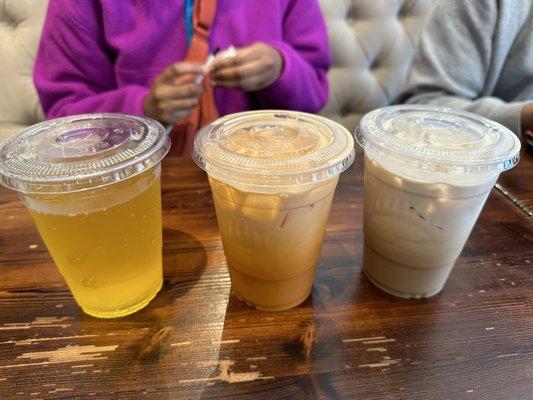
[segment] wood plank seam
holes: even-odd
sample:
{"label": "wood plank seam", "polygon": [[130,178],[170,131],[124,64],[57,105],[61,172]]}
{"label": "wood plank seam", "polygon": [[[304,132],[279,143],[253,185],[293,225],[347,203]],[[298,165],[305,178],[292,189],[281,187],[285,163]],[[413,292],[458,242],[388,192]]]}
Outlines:
{"label": "wood plank seam", "polygon": [[502,195],[508,199],[523,212],[530,217],[533,217],[533,211],[529,209],[526,205],[510,192],[503,187],[503,186],[498,183],[496,183],[495,187]]}

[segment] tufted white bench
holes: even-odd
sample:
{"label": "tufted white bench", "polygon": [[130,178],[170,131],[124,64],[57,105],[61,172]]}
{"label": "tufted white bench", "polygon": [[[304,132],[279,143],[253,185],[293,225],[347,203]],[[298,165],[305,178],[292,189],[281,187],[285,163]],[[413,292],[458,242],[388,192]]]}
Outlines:
{"label": "tufted white bench", "polygon": [[42,121],[43,116],[32,80],[32,71],[47,3],[47,0],[0,0],[0,140],[26,126]]}
{"label": "tufted white bench", "polygon": [[[330,101],[321,114],[340,122],[352,132],[363,113],[378,107],[385,106],[395,99],[406,78],[413,54],[413,48],[432,0],[319,0],[328,28],[333,57],[333,67],[329,73],[330,85]],[[41,121],[43,117],[32,81],[32,69],[48,0],[0,0],[0,139],[24,127]]]}
{"label": "tufted white bench", "polygon": [[388,105],[398,96],[407,76],[414,53],[414,48],[425,19],[431,7],[432,0],[319,0],[327,24],[333,58],[333,66],[329,73],[330,87],[330,99],[322,114],[341,123],[353,132],[362,114],[376,108]]}

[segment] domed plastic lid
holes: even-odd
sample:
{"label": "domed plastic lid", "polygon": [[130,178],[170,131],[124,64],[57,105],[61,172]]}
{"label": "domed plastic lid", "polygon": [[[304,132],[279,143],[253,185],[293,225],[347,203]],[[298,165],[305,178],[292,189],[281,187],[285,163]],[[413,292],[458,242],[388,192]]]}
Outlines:
{"label": "domed plastic lid", "polygon": [[344,128],[338,124],[325,118],[309,114],[287,111],[267,110],[240,113],[226,116],[203,128],[196,136],[193,157],[196,163],[213,177],[228,183],[242,184],[254,186],[280,186],[299,185],[328,179],[342,172],[354,161],[354,142],[351,134]]}
{"label": "domed plastic lid", "polygon": [[118,114],[95,114],[93,115],[81,115],[48,121],[30,127],[0,143],[0,183],[9,188],[26,193],[62,193],[94,188],[117,182],[138,174],[160,162],[170,149],[170,141],[163,128],[159,123],[143,118]]}
{"label": "domed plastic lid", "polygon": [[370,112],[363,117],[356,133],[357,141],[370,156],[380,154],[407,163],[411,163],[414,167],[431,171],[459,174],[479,174],[494,173],[509,169],[516,165],[519,159],[520,141],[510,130],[495,122],[471,113],[445,108],[426,106],[404,105],[386,107]]}

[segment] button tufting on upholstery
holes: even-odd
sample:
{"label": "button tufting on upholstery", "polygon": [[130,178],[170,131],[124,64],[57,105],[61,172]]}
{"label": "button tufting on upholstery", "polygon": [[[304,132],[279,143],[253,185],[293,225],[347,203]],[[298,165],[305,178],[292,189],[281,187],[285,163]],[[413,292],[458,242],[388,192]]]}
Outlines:
{"label": "button tufting on upholstery", "polygon": [[405,1],[407,2],[402,2],[402,4],[399,8],[398,14],[398,18],[403,18],[418,15],[418,13],[414,7],[417,4],[410,1]]}
{"label": "button tufting on upholstery", "polygon": [[47,4],[47,0],[0,0],[0,86],[2,95],[0,97],[0,139],[28,125],[40,122],[43,118],[36,91],[33,84],[32,75],[33,66]]}
{"label": "button tufting on upholstery", "polygon": [[333,58],[333,64],[328,76],[330,83],[330,99],[322,114],[343,123],[350,131],[354,130],[361,115],[375,108],[390,104],[399,93],[406,78],[413,55],[414,47],[424,20],[430,8],[432,0],[319,0],[327,24]]}
{"label": "button tufting on upholstery", "polygon": [[383,63],[383,57],[382,53],[379,53],[373,60],[370,64],[370,65],[369,69],[373,71],[378,69]]}
{"label": "button tufting on upholstery", "polygon": [[0,13],[0,20],[8,25],[15,27],[19,25],[20,21],[20,20],[13,11],[12,8],[8,7],[8,4],[2,4],[2,9]]}

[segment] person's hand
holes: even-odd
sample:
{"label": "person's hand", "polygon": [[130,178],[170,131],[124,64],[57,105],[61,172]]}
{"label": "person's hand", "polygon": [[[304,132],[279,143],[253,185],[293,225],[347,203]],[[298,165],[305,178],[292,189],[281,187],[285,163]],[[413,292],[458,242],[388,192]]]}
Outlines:
{"label": "person's hand", "polygon": [[523,107],[521,117],[522,126],[522,130],[524,133],[529,131],[533,131],[533,103],[530,103]]}
{"label": "person's hand", "polygon": [[281,74],[283,70],[283,59],[280,53],[272,47],[262,43],[256,43],[251,46],[239,49],[234,57],[224,58],[219,60],[215,60],[211,66],[211,71],[210,76],[213,86],[219,86],[230,88],[240,89],[244,91],[256,91],[269,86],[275,82]]}
{"label": "person's hand", "polygon": [[149,94],[145,97],[143,105],[146,116],[163,123],[175,123],[181,120],[188,118],[192,110],[199,104],[200,98],[204,90],[202,83],[196,83],[197,79],[205,73],[201,64],[185,62],[181,62],[173,65],[168,68],[157,77],[150,89]]}

